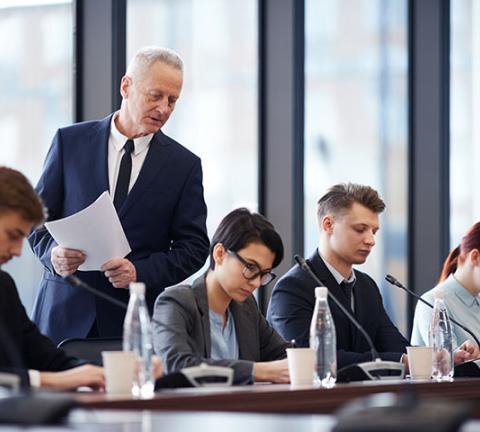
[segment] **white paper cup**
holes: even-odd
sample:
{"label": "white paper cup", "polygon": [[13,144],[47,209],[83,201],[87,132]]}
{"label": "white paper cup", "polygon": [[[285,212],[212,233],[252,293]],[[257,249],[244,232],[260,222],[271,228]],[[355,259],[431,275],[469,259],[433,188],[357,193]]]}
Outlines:
{"label": "white paper cup", "polygon": [[288,348],[287,350],[288,365],[291,385],[311,385],[314,379],[315,351],[310,348]]}
{"label": "white paper cup", "polygon": [[407,351],[410,374],[412,379],[430,379],[432,372],[432,347],[422,346],[416,347],[407,347]]}
{"label": "white paper cup", "polygon": [[116,394],[131,394],[134,375],[136,358],[134,353],[130,351],[103,351],[102,353],[107,393]]}

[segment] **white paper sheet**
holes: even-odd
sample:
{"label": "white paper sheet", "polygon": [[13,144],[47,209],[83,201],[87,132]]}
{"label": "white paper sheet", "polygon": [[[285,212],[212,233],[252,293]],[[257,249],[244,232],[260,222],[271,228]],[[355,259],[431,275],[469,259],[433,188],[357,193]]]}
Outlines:
{"label": "white paper sheet", "polygon": [[62,247],[80,250],[86,254],[86,260],[78,269],[85,271],[98,270],[107,261],[113,258],[124,258],[131,250],[129,244],[108,191],[104,191],[94,203],[77,213],[62,219],[45,223],[45,226],[57,243]]}

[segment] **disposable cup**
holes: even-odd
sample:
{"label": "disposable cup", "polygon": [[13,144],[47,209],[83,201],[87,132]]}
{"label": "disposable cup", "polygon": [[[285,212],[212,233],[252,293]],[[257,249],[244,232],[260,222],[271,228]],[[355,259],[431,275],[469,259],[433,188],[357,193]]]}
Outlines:
{"label": "disposable cup", "polygon": [[288,365],[291,385],[309,385],[313,383],[314,377],[315,355],[315,351],[310,348],[288,348],[287,350]]}
{"label": "disposable cup", "polygon": [[102,353],[107,393],[116,394],[131,394],[134,375],[136,358],[134,353],[130,351],[103,351]]}

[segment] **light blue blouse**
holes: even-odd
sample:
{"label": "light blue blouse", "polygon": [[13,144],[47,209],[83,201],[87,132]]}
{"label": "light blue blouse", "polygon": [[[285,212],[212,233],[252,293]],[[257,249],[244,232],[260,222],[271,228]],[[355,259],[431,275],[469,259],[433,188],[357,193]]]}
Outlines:
{"label": "light blue blouse", "polygon": [[[476,337],[480,337],[480,304],[478,296],[474,296],[465,289],[451,274],[446,280],[422,295],[422,298],[433,304],[435,299],[439,294],[443,296],[444,300],[449,316],[455,319],[475,333]],[[418,301],[416,306],[411,341],[411,345],[429,345],[429,340],[428,334],[430,322],[432,314],[432,309]],[[451,322],[452,325],[453,347],[456,348],[468,339],[472,340],[472,337],[462,329]]]}
{"label": "light blue blouse", "polygon": [[217,360],[226,359],[237,360],[239,357],[239,351],[236,336],[235,325],[232,313],[228,312],[227,322],[225,328],[223,328],[223,317],[209,309],[210,330],[211,340],[211,358]]}

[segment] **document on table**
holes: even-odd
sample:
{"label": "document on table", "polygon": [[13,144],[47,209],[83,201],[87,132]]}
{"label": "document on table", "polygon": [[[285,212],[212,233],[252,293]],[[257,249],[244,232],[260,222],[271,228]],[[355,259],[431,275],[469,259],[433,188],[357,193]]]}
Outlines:
{"label": "document on table", "polygon": [[45,227],[60,246],[67,248],[81,250],[86,254],[86,260],[78,269],[85,271],[98,270],[107,261],[113,258],[123,258],[129,253],[131,249],[109,193],[105,190],[94,203],[79,212],[62,219],[45,223]]}

